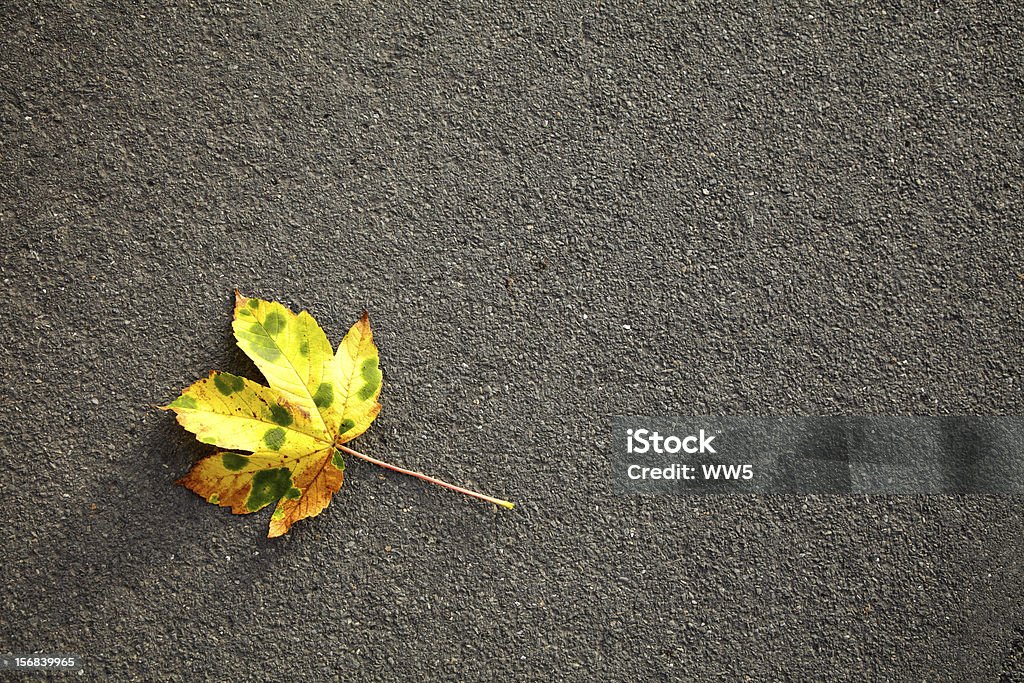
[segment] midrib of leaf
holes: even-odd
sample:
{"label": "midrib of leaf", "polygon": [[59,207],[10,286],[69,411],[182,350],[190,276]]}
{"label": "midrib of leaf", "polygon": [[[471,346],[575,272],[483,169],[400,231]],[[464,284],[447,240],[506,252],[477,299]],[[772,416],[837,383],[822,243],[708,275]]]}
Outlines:
{"label": "midrib of leaf", "polygon": [[[302,489],[302,495],[300,499],[305,498],[307,489],[310,488],[311,484],[317,479],[333,456],[335,450],[332,442],[330,449],[326,449],[326,455],[322,460],[313,477],[309,478],[309,485],[307,485],[305,489]],[[320,452],[319,450],[314,452]]]}
{"label": "midrib of leaf", "polygon": [[[200,410],[196,409],[192,412],[200,412],[225,418],[235,419],[255,422],[261,425],[265,425],[271,427],[276,427],[310,437],[321,443],[329,443],[333,445],[333,440],[329,442],[323,440],[324,434],[329,438],[333,438],[329,431],[325,430],[322,434],[316,434],[289,426],[284,427],[276,423],[255,417],[243,415],[227,414],[217,413],[211,410]],[[243,401],[250,411],[258,415],[259,409],[254,409],[251,401],[246,397],[239,396],[239,399]],[[220,397],[223,406],[227,409],[231,408],[226,397]],[[313,429],[315,425],[310,424],[310,428]]]}
{"label": "midrib of leaf", "polygon": [[[342,413],[347,412],[349,399],[352,395],[352,384],[355,377],[359,370],[358,365],[353,358],[353,369],[351,373],[344,377],[340,377],[340,360],[337,355],[341,353],[340,347],[338,353],[332,358],[332,362],[336,365],[339,376],[335,378],[336,389],[345,397],[342,403]],[[355,354],[354,358],[359,358],[368,344],[367,338],[364,334],[361,338]],[[344,382],[340,381],[344,378]]]}
{"label": "midrib of leaf", "polygon": [[[310,389],[299,373],[291,360],[282,347],[266,329],[262,320],[255,321],[263,331],[267,339],[271,340],[286,361],[295,376],[300,381],[298,382],[305,390],[306,396],[309,400],[309,404],[314,410],[326,434],[331,437],[331,432],[319,408],[316,404]],[[276,390],[282,391],[280,388]],[[303,397],[297,396],[301,399]]]}
{"label": "midrib of leaf", "polygon": [[[208,414],[227,419],[248,421],[255,422],[261,425],[281,429],[303,435],[311,438],[322,444],[333,446],[335,441],[325,441],[322,434],[315,434],[290,427],[283,427],[276,423],[259,419],[254,417],[234,415],[226,415],[209,410],[190,409],[191,412]],[[330,438],[330,434],[326,435]]]}

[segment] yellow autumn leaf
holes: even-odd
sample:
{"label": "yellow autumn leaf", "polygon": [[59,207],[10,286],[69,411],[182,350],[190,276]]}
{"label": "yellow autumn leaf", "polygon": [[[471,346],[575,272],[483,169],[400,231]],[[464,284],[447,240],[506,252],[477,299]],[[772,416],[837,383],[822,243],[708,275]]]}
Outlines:
{"label": "yellow autumn leaf", "polygon": [[368,316],[365,312],[344,337],[335,352],[323,330],[306,311],[296,314],[281,304],[236,294],[233,328],[238,346],[250,357],[267,379],[269,387],[229,373],[215,372],[191,385],[164,409],[175,412],[177,421],[201,441],[227,449],[199,460],[179,482],[211,503],[230,508],[234,514],[249,514],[276,502],[267,536],[284,535],[296,521],[322,513],[343,483],[346,453],[385,468],[408,475],[511,509],[512,503],[472,491],[362,454],[344,445],[367,430],[379,412],[382,376]]}
{"label": "yellow autumn leaf", "polygon": [[350,330],[335,353],[318,323],[305,310],[297,315],[279,303],[244,297],[236,292],[233,327],[238,345],[266,376],[269,387],[228,373],[216,372],[192,385],[165,408],[175,412],[178,422],[201,441],[230,450],[201,459],[179,483],[212,502],[242,514],[256,511],[271,503],[278,503],[271,521],[269,536],[280,536],[296,521],[322,512],[343,483],[344,459],[335,447],[366,431],[381,408],[377,400],[381,386],[379,358],[366,313]]}

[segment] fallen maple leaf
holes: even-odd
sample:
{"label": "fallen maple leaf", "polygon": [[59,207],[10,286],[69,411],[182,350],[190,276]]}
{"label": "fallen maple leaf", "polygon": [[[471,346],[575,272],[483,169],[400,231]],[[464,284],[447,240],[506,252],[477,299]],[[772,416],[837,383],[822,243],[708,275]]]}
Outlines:
{"label": "fallen maple leaf", "polygon": [[344,445],[366,431],[380,411],[381,371],[367,313],[352,326],[335,352],[322,329],[307,311],[296,314],[279,303],[244,297],[236,291],[233,327],[238,346],[254,361],[269,383],[269,387],[228,373],[214,371],[188,388],[164,409],[175,411],[178,422],[203,442],[230,449],[201,459],[178,483],[236,514],[252,513],[276,501],[267,536],[282,536],[298,520],[316,515],[325,509],[344,481],[345,454],[511,509],[513,504],[435,479],[359,453]]}

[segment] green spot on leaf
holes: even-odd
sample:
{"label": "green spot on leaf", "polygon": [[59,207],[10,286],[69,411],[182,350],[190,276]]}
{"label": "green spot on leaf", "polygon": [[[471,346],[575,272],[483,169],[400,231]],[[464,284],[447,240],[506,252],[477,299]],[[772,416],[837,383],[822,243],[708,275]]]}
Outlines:
{"label": "green spot on leaf", "polygon": [[280,450],[284,443],[286,434],[285,430],[279,427],[269,429],[264,435],[263,438],[264,443],[272,450]]}
{"label": "green spot on leaf", "polygon": [[273,405],[270,409],[271,414],[270,417],[271,421],[283,427],[288,427],[293,422],[293,418],[287,409],[279,405]]}
{"label": "green spot on leaf", "polygon": [[214,383],[219,392],[225,396],[229,396],[234,393],[242,391],[244,384],[242,378],[226,373],[219,373],[214,376]]}
{"label": "green spot on leaf", "polygon": [[263,323],[263,326],[269,335],[275,336],[284,329],[286,322],[285,316],[275,311],[267,315]]}
{"label": "green spot on leaf", "polygon": [[303,341],[300,345],[299,349],[299,353],[304,357],[308,357],[309,353],[309,345],[308,341]]}
{"label": "green spot on leaf", "polygon": [[210,496],[209,501],[210,503],[214,504],[218,504],[220,499],[219,494],[215,493]]}
{"label": "green spot on leaf", "polygon": [[345,434],[348,431],[355,427],[355,422],[350,419],[345,419],[339,427],[338,433],[341,435]]}
{"label": "green spot on leaf", "polygon": [[237,471],[243,469],[248,463],[248,457],[235,453],[226,452],[222,456],[222,461],[225,468],[231,471]]}
{"label": "green spot on leaf", "polygon": [[252,348],[254,349],[255,353],[269,361],[274,361],[282,355],[280,349],[274,346],[259,344],[254,344]]}
{"label": "green spot on leaf", "polygon": [[365,359],[361,366],[361,374],[366,383],[356,394],[362,400],[366,400],[370,398],[375,394],[381,383],[382,374],[378,366],[379,359],[376,357]]}
{"label": "green spot on leaf", "polygon": [[345,467],[345,462],[342,454],[340,450],[335,450],[332,459],[332,463],[338,470],[344,471]]}
{"label": "green spot on leaf", "polygon": [[286,492],[285,497],[287,499],[296,499],[302,496],[300,489],[293,487]]}
{"label": "green spot on leaf", "polygon": [[198,407],[198,403],[194,397],[186,395],[181,395],[170,404],[169,407],[187,409],[195,409]]}
{"label": "green spot on leaf", "polygon": [[247,303],[247,306],[251,309],[256,310],[259,306],[259,300],[257,299],[249,299]]}
{"label": "green spot on leaf", "polygon": [[315,405],[319,408],[325,408],[331,405],[334,399],[333,392],[333,386],[329,383],[325,382],[320,384],[316,392],[313,397]]}
{"label": "green spot on leaf", "polygon": [[254,475],[251,489],[246,504],[248,510],[255,511],[279,499],[292,488],[291,472],[286,467],[259,471]]}

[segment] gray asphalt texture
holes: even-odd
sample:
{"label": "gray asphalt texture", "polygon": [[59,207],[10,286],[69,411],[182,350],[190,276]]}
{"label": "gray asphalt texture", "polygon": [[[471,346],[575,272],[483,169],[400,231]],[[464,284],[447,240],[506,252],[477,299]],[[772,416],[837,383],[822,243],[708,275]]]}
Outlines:
{"label": "gray asphalt texture", "polygon": [[[1024,280],[1021,134],[1024,12],[1016,2],[829,4],[787,2],[728,7],[702,2],[655,8],[624,3],[443,9],[418,3],[183,4],[5,3],[0,11],[0,294],[4,323],[0,417],[3,570],[0,650],[73,653],[86,659],[81,681],[381,680],[1018,681],[1024,678],[1023,528],[1020,499],[992,496],[626,496],[612,492],[607,438],[610,415],[1021,414]],[[172,483],[209,450],[156,408],[213,368],[261,378],[230,337],[233,288],[311,311],[335,343],[364,308],[371,313],[385,374],[381,417],[355,445],[368,453],[518,502],[510,513],[357,461],[328,511],[274,541],[265,539],[268,512],[236,518]]]}

